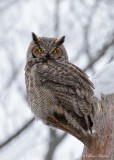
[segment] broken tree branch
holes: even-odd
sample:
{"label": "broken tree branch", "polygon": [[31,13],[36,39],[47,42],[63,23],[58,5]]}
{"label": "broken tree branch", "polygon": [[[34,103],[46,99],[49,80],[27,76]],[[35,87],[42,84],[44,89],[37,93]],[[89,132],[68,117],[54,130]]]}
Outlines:
{"label": "broken tree branch", "polygon": [[103,95],[101,96],[101,100],[98,104],[98,111],[96,115],[95,116],[95,122],[94,126],[96,135],[95,139],[93,139],[91,144],[89,148],[88,149],[85,145],[84,150],[82,157],[82,160],[92,160],[90,159],[99,160],[101,159],[106,160],[114,160],[114,94],[110,95]]}

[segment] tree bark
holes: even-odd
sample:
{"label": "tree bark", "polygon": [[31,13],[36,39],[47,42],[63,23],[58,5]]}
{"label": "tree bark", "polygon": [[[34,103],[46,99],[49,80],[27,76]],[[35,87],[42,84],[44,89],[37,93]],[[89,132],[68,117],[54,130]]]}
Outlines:
{"label": "tree bark", "polygon": [[84,148],[83,154],[82,156],[82,160],[114,160],[114,94],[110,94],[112,95],[101,95],[101,101],[99,101],[98,105],[98,109],[96,114],[95,117],[95,125],[94,123],[95,132],[91,142],[91,144],[88,149],[85,145]]}

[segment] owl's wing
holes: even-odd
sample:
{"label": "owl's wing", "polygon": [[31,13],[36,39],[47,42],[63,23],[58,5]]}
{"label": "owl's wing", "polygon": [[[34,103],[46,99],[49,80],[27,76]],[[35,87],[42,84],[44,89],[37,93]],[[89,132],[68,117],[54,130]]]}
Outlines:
{"label": "owl's wing", "polygon": [[59,102],[64,108],[64,109],[75,112],[80,116],[83,117],[83,116],[92,112],[92,108],[91,99],[93,95],[93,89],[91,88],[94,88],[92,82],[89,80],[87,75],[80,69],[76,66],[68,62],[62,62],[56,61],[56,62],[48,64],[47,66],[38,64],[37,67],[37,71],[36,69],[37,74],[36,75],[40,74],[40,79],[42,83],[42,85],[50,89]]}

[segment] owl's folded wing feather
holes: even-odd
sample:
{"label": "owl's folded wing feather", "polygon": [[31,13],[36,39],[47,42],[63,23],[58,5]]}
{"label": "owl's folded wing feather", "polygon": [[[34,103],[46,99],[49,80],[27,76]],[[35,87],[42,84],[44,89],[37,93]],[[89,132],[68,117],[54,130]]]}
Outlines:
{"label": "owl's folded wing feather", "polygon": [[42,85],[52,90],[52,91],[55,96],[59,101],[65,108],[76,112],[79,116],[83,116],[84,114],[88,114],[92,109],[91,99],[93,95],[93,89],[92,91],[93,86],[92,82],[89,80],[87,76],[82,70],[75,66],[70,63],[63,62],[59,62],[55,61],[57,62],[52,63],[46,67],[38,64],[37,67],[37,76],[39,73],[42,84]]}

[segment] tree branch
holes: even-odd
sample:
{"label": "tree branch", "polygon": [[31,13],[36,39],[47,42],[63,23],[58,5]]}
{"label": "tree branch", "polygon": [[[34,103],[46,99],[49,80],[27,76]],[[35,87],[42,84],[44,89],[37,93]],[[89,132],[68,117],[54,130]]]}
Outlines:
{"label": "tree branch", "polygon": [[31,119],[25,124],[16,132],[5,141],[4,142],[0,144],[0,149],[2,149],[4,147],[18,136],[26,129],[34,122],[34,118]]}
{"label": "tree branch", "polygon": [[96,62],[100,59],[105,55],[107,50],[113,45],[114,45],[114,37],[111,42],[107,44],[106,43],[100,51],[99,50],[96,57],[85,67],[84,71],[85,71],[91,68],[95,63]]}
{"label": "tree branch", "polygon": [[102,95],[101,100],[101,102],[99,102],[97,113],[95,116],[95,121],[94,126],[96,133],[96,137],[92,139],[92,142],[89,148],[88,149],[85,145],[84,150],[82,157],[82,160],[89,160],[93,159],[98,160],[96,159],[110,160],[114,160],[114,94],[110,94],[112,95]]}
{"label": "tree branch", "polygon": [[63,133],[63,134],[59,136],[57,135],[56,130],[50,129],[50,137],[49,148],[48,146],[49,149],[45,157],[46,157],[45,160],[52,160],[54,154],[55,148],[56,150],[57,145],[59,145],[65,137],[66,137],[67,133]]}

